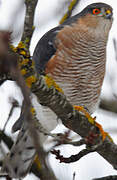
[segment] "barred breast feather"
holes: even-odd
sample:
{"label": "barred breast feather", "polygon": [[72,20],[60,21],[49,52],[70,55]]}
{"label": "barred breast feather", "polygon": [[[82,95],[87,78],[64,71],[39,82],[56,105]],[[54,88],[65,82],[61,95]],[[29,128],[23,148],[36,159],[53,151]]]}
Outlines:
{"label": "barred breast feather", "polygon": [[77,26],[72,27],[68,26],[70,27],[65,28],[58,34],[56,42],[57,50],[55,54],[48,62],[46,66],[46,73],[50,75],[63,90],[68,100],[74,105],[81,105],[85,107],[92,113],[95,109],[99,101],[99,98],[102,84],[105,72],[105,68],[106,44],[106,40],[102,38],[101,42],[96,39],[100,37],[95,37],[95,34],[88,33],[89,29],[85,29],[84,31],[78,27]]}

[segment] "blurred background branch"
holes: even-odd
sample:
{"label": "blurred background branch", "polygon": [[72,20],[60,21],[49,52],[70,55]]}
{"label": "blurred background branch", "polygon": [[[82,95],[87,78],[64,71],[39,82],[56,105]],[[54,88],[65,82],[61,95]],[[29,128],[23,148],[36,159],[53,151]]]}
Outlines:
{"label": "blurred background branch", "polygon": [[72,12],[78,4],[80,1],[81,0],[72,0],[69,6],[68,5],[68,10],[67,11],[60,21],[59,23],[61,24],[67,19],[71,16]]}
{"label": "blurred background branch", "polygon": [[30,43],[34,29],[33,23],[34,19],[34,16],[35,10],[38,0],[25,0],[26,8],[26,13],[24,26],[24,30],[22,38],[22,41],[25,41],[27,39],[26,45],[27,43],[27,47],[29,50]]}
{"label": "blurred background branch", "polygon": [[117,100],[116,99],[114,100],[109,100],[105,98],[106,99],[102,99],[101,97],[100,108],[101,108],[108,111],[112,112],[117,113]]}

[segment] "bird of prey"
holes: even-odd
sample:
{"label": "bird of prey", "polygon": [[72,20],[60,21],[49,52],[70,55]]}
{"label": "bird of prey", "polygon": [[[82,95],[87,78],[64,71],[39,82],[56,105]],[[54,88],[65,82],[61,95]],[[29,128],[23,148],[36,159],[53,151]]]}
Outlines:
{"label": "bird of prey", "polygon": [[64,93],[67,98],[73,105],[77,105],[86,107],[90,113],[93,113],[98,105],[100,93],[105,73],[106,53],[106,48],[108,37],[109,31],[111,27],[112,23],[112,9],[109,5],[102,3],[95,3],[88,6],[80,13],[72,17],[67,20],[61,25],[51,30],[44,35],[39,41],[36,47],[34,52],[33,57],[35,64],[36,71],[40,74],[46,74],[53,78],[57,84],[61,87]]}
{"label": "bird of prey", "polygon": [[[33,59],[35,62],[35,68],[37,73],[50,76],[60,87],[63,91],[66,97],[72,105],[83,106],[89,110],[90,114],[94,112],[98,104],[102,85],[105,73],[106,55],[106,49],[109,33],[112,23],[112,7],[107,4],[103,3],[94,3],[89,5],[78,14],[66,20],[63,24],[56,27],[51,30],[44,35],[39,41],[36,47],[33,55]],[[17,140],[5,162],[3,166],[4,168],[12,178],[20,178],[26,174],[33,161],[35,152],[31,139],[28,133],[26,128],[23,127]],[[53,119],[51,115],[52,112],[49,108],[43,107],[43,112],[46,112],[46,116],[45,125],[52,130],[55,126],[51,127],[51,121],[48,121],[48,119],[52,120]]]}

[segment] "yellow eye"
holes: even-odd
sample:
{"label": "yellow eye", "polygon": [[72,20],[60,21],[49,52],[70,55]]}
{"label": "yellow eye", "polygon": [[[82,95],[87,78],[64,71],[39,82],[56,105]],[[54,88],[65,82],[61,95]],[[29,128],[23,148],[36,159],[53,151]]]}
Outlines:
{"label": "yellow eye", "polygon": [[96,15],[100,14],[101,12],[101,10],[96,8],[94,9],[93,10],[93,14]]}

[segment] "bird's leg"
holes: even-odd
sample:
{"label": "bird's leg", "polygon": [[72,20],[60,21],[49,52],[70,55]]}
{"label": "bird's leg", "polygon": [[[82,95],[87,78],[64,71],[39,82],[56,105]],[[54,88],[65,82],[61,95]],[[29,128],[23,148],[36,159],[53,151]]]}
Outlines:
{"label": "bird's leg", "polygon": [[[105,139],[107,135],[109,138],[110,139],[112,139],[107,132],[105,132],[100,124],[96,122],[96,117],[93,118],[93,116],[92,118],[88,111],[86,111],[86,108],[85,110],[83,106],[78,106],[74,105],[74,107],[73,105],[74,109],[79,111],[83,113],[87,118],[89,122],[98,128],[101,134],[103,142]],[[91,138],[87,138],[90,139],[94,139],[92,137],[96,138],[95,137],[95,136],[96,135],[92,136],[92,134],[91,134]]]}

